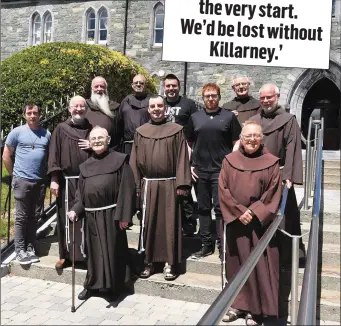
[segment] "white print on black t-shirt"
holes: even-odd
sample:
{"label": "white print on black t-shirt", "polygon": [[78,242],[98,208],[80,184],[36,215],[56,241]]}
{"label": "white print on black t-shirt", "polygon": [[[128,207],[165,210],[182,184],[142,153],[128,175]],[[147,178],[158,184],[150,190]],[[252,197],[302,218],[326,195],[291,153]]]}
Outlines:
{"label": "white print on black t-shirt", "polygon": [[166,114],[167,117],[169,121],[174,122],[175,122],[175,116],[177,116],[178,115],[180,110],[181,110],[181,107],[167,107]]}

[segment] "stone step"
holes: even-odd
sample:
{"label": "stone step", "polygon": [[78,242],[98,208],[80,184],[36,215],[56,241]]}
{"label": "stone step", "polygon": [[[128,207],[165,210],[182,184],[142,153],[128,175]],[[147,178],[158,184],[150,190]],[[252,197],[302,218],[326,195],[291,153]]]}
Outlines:
{"label": "stone step", "polygon": [[[337,185],[337,183],[329,183],[323,182],[322,185],[322,189],[329,190],[341,190],[340,185],[340,181]],[[304,188],[304,186],[302,185],[295,185],[295,188]]]}
{"label": "stone step", "polygon": [[[324,176],[329,175],[333,176],[340,177],[340,168],[333,167],[329,167],[329,168],[324,167],[322,170]],[[303,167],[303,175],[305,175],[305,167]]]}
{"label": "stone step", "polygon": [[[326,224],[331,225],[340,225],[340,212],[322,212],[324,213],[320,215],[320,223],[326,225]],[[301,222],[307,223],[311,223],[312,215],[312,211],[310,210],[305,210],[301,209],[300,214],[301,218]]]}
{"label": "stone step", "polygon": [[[205,274],[220,275],[221,267],[217,251],[212,255],[201,260],[190,259],[191,254],[200,249],[201,244],[199,235],[196,234],[192,237],[183,237],[183,256],[184,262],[182,268],[185,273],[187,271]],[[340,266],[340,244],[335,244],[324,243],[320,255],[320,261],[322,257],[322,272],[326,272],[326,279],[322,279],[327,283],[322,287],[332,289],[339,284],[339,279],[334,278],[330,279],[327,277],[331,267],[336,266],[336,267]],[[56,235],[39,240],[37,243],[36,251],[39,256],[58,256],[58,250],[59,250]],[[132,229],[127,231],[129,247],[137,250],[139,238],[139,226],[133,226]],[[309,236],[308,234],[303,237],[303,242],[308,250],[308,242]]]}
{"label": "stone step", "polygon": [[[181,274],[175,281],[165,281],[163,277],[162,273],[152,275],[149,279],[137,279],[135,283],[135,292],[177,300],[189,301],[207,304],[211,304],[221,292],[221,280],[220,276],[187,272],[186,274]],[[71,267],[65,269],[58,274],[53,266],[57,260],[57,256],[46,256],[41,258],[41,262],[29,266],[24,268],[16,261],[12,261],[10,267],[10,272],[14,275],[27,277],[70,284],[72,279],[72,271]],[[331,290],[322,289],[320,299],[317,308],[317,317],[323,320],[340,321],[340,292]],[[82,285],[85,279],[86,270],[76,269],[75,274],[75,284]]]}
{"label": "stone step", "polygon": [[[322,167],[325,168],[336,168],[340,169],[340,162],[341,164],[340,160],[323,160],[322,163]],[[304,157],[303,162],[303,167],[305,167],[306,162]]]}

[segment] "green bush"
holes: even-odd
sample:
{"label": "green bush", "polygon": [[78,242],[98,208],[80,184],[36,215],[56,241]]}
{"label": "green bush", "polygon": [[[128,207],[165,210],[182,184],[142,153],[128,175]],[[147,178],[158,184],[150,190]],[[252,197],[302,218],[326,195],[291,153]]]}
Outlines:
{"label": "green bush", "polygon": [[18,53],[13,55],[1,62],[1,84],[0,88],[1,96],[2,127],[6,136],[11,125],[18,126],[22,118],[21,109],[24,104],[30,102],[37,104],[44,108],[67,97],[71,97],[75,93],[87,98],[91,95],[91,80],[98,75],[103,76],[107,81],[110,98],[118,102],[131,92],[131,84],[133,76],[139,72],[147,77],[147,89],[152,92],[156,92],[156,82],[143,67],[120,53],[100,46],[80,43],[62,42],[55,42],[29,47]]}

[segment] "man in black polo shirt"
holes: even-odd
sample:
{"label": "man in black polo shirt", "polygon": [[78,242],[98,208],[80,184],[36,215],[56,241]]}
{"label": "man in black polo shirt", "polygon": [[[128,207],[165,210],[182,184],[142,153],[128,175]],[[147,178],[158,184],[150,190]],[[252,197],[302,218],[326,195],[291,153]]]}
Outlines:
{"label": "man in black polo shirt", "polygon": [[232,151],[234,144],[238,141],[241,130],[240,125],[235,115],[229,111],[219,107],[219,102],[221,98],[219,86],[213,83],[208,83],[202,88],[202,93],[205,109],[194,113],[189,120],[188,127],[188,141],[193,150],[191,158],[192,164],[192,177],[195,182],[197,187],[198,211],[202,246],[201,250],[192,255],[192,258],[201,258],[209,255],[214,252],[214,241],[212,240],[211,227],[212,219],[211,214],[212,198],[215,213],[217,229],[217,244],[219,252],[219,256],[221,259],[220,230],[220,225],[222,218],[218,196],[218,179],[224,157]]}
{"label": "man in black polo shirt", "polygon": [[[179,95],[180,91],[180,82],[176,75],[172,74],[165,75],[164,84],[164,90],[166,97],[166,115],[169,121],[174,122],[183,126],[184,130],[185,137],[187,138],[187,127],[190,116],[197,111],[197,107],[194,101],[190,99],[183,97]],[[190,190],[188,190],[185,195],[180,198],[182,210],[182,226],[184,234],[190,236],[194,234],[196,227],[196,219],[193,215],[193,204],[194,206],[192,195]],[[189,152],[192,150],[189,146]]]}

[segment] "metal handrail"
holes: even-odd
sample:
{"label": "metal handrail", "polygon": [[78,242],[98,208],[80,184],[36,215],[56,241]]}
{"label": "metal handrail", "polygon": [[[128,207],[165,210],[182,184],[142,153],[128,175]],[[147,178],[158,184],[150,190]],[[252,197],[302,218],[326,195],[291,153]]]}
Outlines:
{"label": "metal handrail", "polygon": [[319,219],[321,203],[322,165],[323,132],[323,123],[321,128],[318,132],[318,151],[315,178],[315,184],[314,199],[312,217],[309,239],[306,265],[303,278],[303,282],[299,309],[297,321],[297,325],[316,325],[316,312],[317,290],[317,278],[318,274],[317,269],[318,265],[319,229]]}
{"label": "metal handrail", "polygon": [[270,241],[276,232],[283,218],[288,194],[288,189],[285,185],[283,192],[279,212],[256,246],[251,252],[248,258],[241,267],[237,274],[234,275],[232,279],[228,282],[226,286],[215,300],[207,311],[200,320],[197,325],[215,325],[219,323],[228,309],[229,309],[253,270]]}

